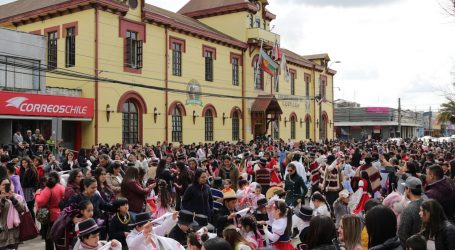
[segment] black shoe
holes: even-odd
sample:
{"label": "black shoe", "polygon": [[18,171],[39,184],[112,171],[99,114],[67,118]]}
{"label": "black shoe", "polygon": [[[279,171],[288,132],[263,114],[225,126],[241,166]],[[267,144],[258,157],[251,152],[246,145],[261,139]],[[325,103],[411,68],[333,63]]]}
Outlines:
{"label": "black shoe", "polygon": [[299,233],[298,228],[293,228],[292,233],[291,239],[292,238],[293,239],[297,237]]}

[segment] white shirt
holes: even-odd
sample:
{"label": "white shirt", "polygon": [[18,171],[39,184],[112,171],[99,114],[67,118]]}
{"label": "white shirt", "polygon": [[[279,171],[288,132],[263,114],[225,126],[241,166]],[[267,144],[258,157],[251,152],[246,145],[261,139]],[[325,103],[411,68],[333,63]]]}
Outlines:
{"label": "white shirt", "polygon": [[275,220],[272,219],[269,214],[269,220],[270,218],[269,224],[272,228],[272,232],[271,232],[267,229],[264,230],[266,236],[268,240],[269,240],[273,243],[278,241],[280,237],[284,234],[287,226],[287,218],[285,217]]}
{"label": "white shirt", "polygon": [[122,246],[120,242],[118,242],[119,244],[119,246],[115,247],[111,247],[111,242],[101,241],[98,242],[98,247],[96,248],[88,248],[83,245],[79,238],[78,239],[73,249],[76,250],[91,250],[95,249],[100,250],[121,250],[122,248]]}
{"label": "white shirt", "polygon": [[313,215],[314,216],[326,216],[331,217],[331,215],[326,205],[324,204],[319,207],[315,209],[314,208]]}
{"label": "white shirt", "polygon": [[[129,249],[132,250],[153,250],[153,248],[151,244],[146,244],[146,239],[143,233],[142,232],[138,232],[134,229],[128,236],[126,240]],[[157,234],[152,234],[152,240],[155,244],[157,249],[181,250],[185,250],[185,248],[178,242],[173,239],[160,236],[156,235]]]}
{"label": "white shirt", "polygon": [[206,154],[203,148],[199,148],[197,151],[197,155],[198,159],[205,158],[206,158]]}

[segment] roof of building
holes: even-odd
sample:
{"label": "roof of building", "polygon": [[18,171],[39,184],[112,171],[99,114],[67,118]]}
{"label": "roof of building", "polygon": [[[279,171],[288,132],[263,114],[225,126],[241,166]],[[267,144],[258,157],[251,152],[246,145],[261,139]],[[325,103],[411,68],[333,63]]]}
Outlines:
{"label": "roof of building", "polygon": [[181,8],[181,9],[177,12],[182,14],[195,12],[197,11],[206,10],[210,9],[228,7],[226,6],[235,5],[249,3],[249,0],[209,0],[211,1],[203,0],[191,0]]}
{"label": "roof of building", "polygon": [[[191,17],[196,18],[211,16],[234,12],[243,11],[247,10],[252,12],[256,12],[259,10],[256,5],[249,0],[195,0],[191,0],[181,8],[178,13],[186,15]],[[265,18],[271,20],[275,19],[277,17],[275,15],[267,10],[266,9]]]}
{"label": "roof of building", "polygon": [[19,0],[3,5],[1,5],[0,12],[0,19],[11,17],[16,15],[21,14],[43,8],[62,3],[67,2],[71,2],[71,0],[43,0],[39,1],[29,0]]}
{"label": "roof of building", "polygon": [[[304,67],[313,68],[313,67],[315,64],[312,62],[297,54],[296,53],[284,48],[281,49],[285,55],[288,62],[296,64]],[[319,66],[319,65],[315,65],[317,66]],[[322,70],[322,69],[323,68],[319,69]]]}
{"label": "roof of building", "polygon": [[144,9],[146,13],[146,18],[148,13],[152,19],[152,21],[169,25],[173,28],[201,34],[205,36],[219,41],[228,43],[239,47],[246,48],[246,43],[225,34],[193,18],[177,13],[160,8],[149,4],[145,4]]}
{"label": "roof of building", "polygon": [[324,54],[320,54],[304,55],[303,57],[308,60],[323,59],[331,60],[330,59],[330,58],[328,54],[326,53],[322,53]]}
{"label": "roof of building", "polygon": [[262,112],[266,113],[271,112],[276,112],[280,114],[282,114],[283,113],[279,104],[277,100],[274,95],[259,95],[255,100],[252,105],[251,110],[253,112]]}

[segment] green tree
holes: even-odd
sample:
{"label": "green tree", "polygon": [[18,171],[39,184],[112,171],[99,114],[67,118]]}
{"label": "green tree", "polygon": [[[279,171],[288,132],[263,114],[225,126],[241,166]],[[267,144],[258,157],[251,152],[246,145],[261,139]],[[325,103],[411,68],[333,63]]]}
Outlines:
{"label": "green tree", "polygon": [[449,97],[447,97],[447,102],[441,104],[441,107],[439,112],[436,118],[438,123],[440,124],[442,123],[449,122],[453,124],[455,124],[455,99],[453,99]]}

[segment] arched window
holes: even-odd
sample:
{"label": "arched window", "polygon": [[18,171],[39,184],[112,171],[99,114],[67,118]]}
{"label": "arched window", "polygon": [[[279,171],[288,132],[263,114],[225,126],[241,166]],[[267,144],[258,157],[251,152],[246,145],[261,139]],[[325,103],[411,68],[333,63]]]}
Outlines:
{"label": "arched window", "polygon": [[296,137],[296,120],[295,116],[291,116],[290,121],[291,135],[291,139],[295,139]]}
{"label": "arched window", "polygon": [[205,141],[213,141],[213,115],[211,110],[209,108],[205,113]]}
{"label": "arched window", "polygon": [[234,141],[238,141],[240,137],[239,128],[240,128],[240,124],[239,113],[235,111],[232,117],[232,140]]}
{"label": "arched window", "polygon": [[139,118],[138,109],[135,103],[134,103],[131,99],[126,101],[123,105],[123,109],[122,130],[122,138],[123,144],[134,144],[139,142]]}
{"label": "arched window", "polygon": [[175,107],[172,111],[172,141],[175,142],[181,142],[182,140],[183,135],[182,134],[182,116],[181,112],[178,107]]}
{"label": "arched window", "polygon": [[311,117],[308,115],[306,115],[305,120],[305,127],[306,139],[310,139],[310,131],[311,127],[310,129]]}

